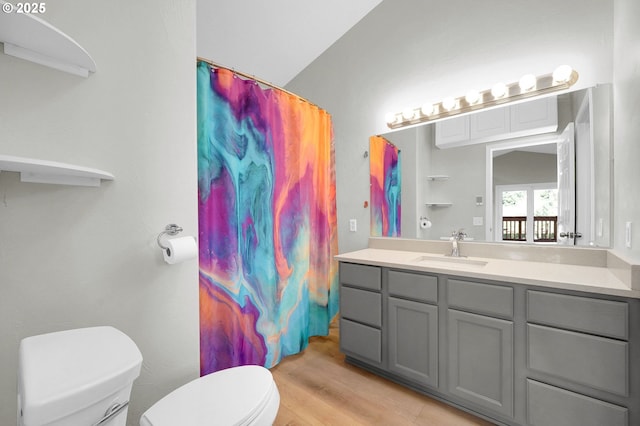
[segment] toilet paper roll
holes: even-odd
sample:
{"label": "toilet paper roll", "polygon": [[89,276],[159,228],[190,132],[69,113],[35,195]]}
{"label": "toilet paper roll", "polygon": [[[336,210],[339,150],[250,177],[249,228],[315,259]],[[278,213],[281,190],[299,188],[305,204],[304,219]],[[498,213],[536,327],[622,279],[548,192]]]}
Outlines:
{"label": "toilet paper roll", "polygon": [[432,225],[431,221],[424,219],[420,221],[420,228],[423,229],[427,229],[431,227]]}
{"label": "toilet paper roll", "polygon": [[197,257],[198,253],[198,249],[196,239],[192,236],[169,239],[164,242],[168,248],[163,250],[164,261],[170,264],[174,264],[183,262]]}

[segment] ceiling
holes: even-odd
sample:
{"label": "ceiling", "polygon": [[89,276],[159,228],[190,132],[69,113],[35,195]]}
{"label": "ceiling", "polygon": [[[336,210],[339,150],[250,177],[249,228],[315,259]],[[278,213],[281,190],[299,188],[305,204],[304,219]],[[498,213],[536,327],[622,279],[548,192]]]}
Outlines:
{"label": "ceiling", "polygon": [[383,0],[238,0],[234,1],[216,0],[197,0],[197,55],[223,65],[283,87]]}

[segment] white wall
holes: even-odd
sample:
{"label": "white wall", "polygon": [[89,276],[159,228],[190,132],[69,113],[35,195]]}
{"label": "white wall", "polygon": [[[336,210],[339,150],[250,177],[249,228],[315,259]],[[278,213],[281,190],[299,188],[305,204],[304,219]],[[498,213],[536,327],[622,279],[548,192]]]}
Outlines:
{"label": "white wall", "polygon": [[542,0],[534,2],[499,0],[472,1],[468,0],[432,1],[416,0],[385,0],[286,86],[287,89],[306,97],[332,113],[335,132],[339,242],[341,252],[362,248],[367,244],[369,226],[359,226],[357,233],[348,233],[348,219],[354,218],[367,223],[369,211],[362,208],[362,201],[368,198],[368,163],[359,161],[371,135],[388,132],[384,119],[386,112],[402,110],[406,106],[418,106],[428,100],[438,100],[448,95],[463,95],[471,86],[483,90],[499,80],[514,82],[524,73],[545,74],[564,62],[570,64],[581,73],[577,88],[612,81],[613,0]]}
{"label": "white wall", "polygon": [[114,173],[116,180],[95,188],[20,183],[18,174],[0,172],[0,425],[16,424],[16,378],[19,341],[26,336],[65,329],[99,325],[113,325],[129,335],[138,345],[144,357],[142,374],[134,386],[128,424],[136,426],[142,412],[171,389],[199,375],[198,298],[198,261],[172,266],[164,264],[155,236],[171,221],[183,226],[186,234],[197,235],[197,206],[195,112],[195,0],[144,0],[140,1],[60,0],[48,3],[44,19],[68,33],[88,50],[97,63],[98,73],[84,79],[0,54],[0,154],[32,157],[98,168]]}
{"label": "white wall", "polygon": [[432,128],[432,132],[427,132],[428,138],[428,144],[431,150],[428,161],[425,165],[432,175],[446,175],[450,177],[446,180],[426,181],[425,186],[426,202],[450,202],[452,207],[423,207],[426,214],[432,222],[432,227],[423,232],[423,238],[436,240],[450,236],[453,230],[463,229],[469,239],[480,240],[485,240],[485,226],[473,226],[473,217],[485,217],[485,206],[476,206],[476,197],[482,195],[485,199],[486,187],[486,173],[485,144],[480,144],[443,149],[435,147],[435,131],[434,126],[427,126]]}
{"label": "white wall", "polygon": [[[638,186],[640,182],[640,106],[640,27],[638,23],[640,15],[640,3],[636,0],[615,0],[615,23],[614,40],[615,44],[614,65],[614,86],[613,90],[614,104],[614,177],[615,187],[613,196],[614,200],[614,248],[627,257],[640,262],[640,200]],[[625,247],[625,222],[632,222],[632,249]]]}
{"label": "white wall", "polygon": [[[613,216],[612,189],[611,183],[615,184],[612,175],[612,164],[614,140],[612,136],[613,117],[612,110],[612,85],[602,85],[592,90],[592,100],[594,156],[594,199],[595,213],[594,217],[596,230],[594,240],[595,246],[606,247],[611,247],[611,237]],[[598,221],[602,221],[602,235],[597,234],[597,226]],[[619,178],[625,179],[620,175]]]}

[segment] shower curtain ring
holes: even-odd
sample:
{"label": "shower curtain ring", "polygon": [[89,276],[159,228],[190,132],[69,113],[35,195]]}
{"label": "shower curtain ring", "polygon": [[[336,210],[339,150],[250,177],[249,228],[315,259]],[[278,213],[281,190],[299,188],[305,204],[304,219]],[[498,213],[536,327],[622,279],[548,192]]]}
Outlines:
{"label": "shower curtain ring", "polygon": [[157,237],[157,242],[160,247],[164,250],[168,249],[168,247],[163,245],[160,240],[163,235],[166,234],[173,236],[177,235],[178,233],[183,231],[183,228],[178,225],[174,224],[170,224],[166,225],[165,230],[160,233]]}

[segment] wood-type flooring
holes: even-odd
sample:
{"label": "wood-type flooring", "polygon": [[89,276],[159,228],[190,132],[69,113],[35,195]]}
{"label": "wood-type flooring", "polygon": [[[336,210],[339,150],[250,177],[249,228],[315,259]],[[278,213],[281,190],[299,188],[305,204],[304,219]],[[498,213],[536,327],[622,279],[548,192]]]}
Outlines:
{"label": "wood-type flooring", "polygon": [[335,320],[331,325],[329,337],[312,337],[308,346],[302,353],[287,357],[271,370],[279,390],[281,398],[280,408],[274,424],[278,426],[327,425],[381,425],[488,426],[492,424],[470,414],[452,407],[345,362],[343,354],[339,350],[339,332]]}

